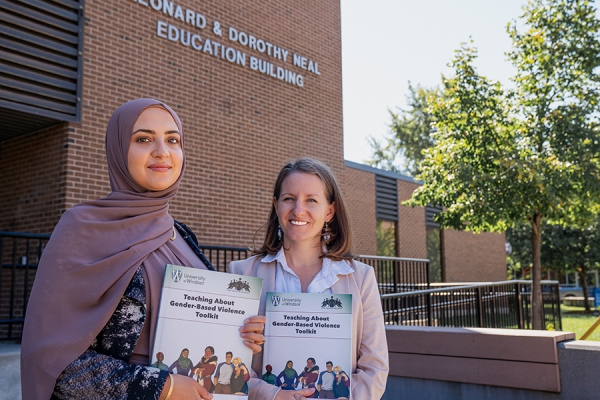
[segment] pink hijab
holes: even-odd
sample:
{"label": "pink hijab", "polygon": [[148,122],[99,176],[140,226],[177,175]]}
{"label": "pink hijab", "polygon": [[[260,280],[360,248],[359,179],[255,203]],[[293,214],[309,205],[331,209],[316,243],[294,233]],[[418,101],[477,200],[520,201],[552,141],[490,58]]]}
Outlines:
{"label": "pink hijab", "polygon": [[173,219],[168,212],[169,202],[177,193],[185,166],[185,158],[180,178],[170,187],[164,191],[148,192],[134,181],[127,169],[127,159],[131,134],[139,116],[147,107],[160,107],[169,112],[178,126],[183,147],[183,131],[181,122],[175,112],[165,104],[153,99],[143,98],[125,103],[116,110],[109,121],[106,134],[106,151],[112,192],[106,198],[80,203],[64,213],[54,230],[41,258],[27,309],[22,341],[21,368],[23,399],[50,399],[57,378],[67,365],[83,354],[111,317],[137,269],[142,265],[146,283],[147,305],[150,310],[145,323],[151,323],[148,355],[151,351],[154,329],[165,265],[169,263],[177,264],[186,258],[169,239],[173,236]]}

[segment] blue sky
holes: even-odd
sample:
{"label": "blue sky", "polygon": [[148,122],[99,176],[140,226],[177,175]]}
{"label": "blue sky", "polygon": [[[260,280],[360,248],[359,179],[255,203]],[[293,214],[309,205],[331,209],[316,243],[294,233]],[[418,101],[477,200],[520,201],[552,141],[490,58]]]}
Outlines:
{"label": "blue sky", "polygon": [[387,109],[405,108],[409,81],[414,85],[432,87],[441,84],[441,74],[452,75],[452,70],[446,65],[452,60],[455,50],[471,37],[479,51],[479,58],[476,64],[479,73],[504,84],[509,84],[509,77],[515,73],[512,65],[506,61],[505,52],[510,50],[511,42],[506,31],[506,24],[522,15],[522,8],[527,2],[523,0],[378,0],[341,0],[342,28],[342,47],[344,146],[345,159],[361,163],[370,157],[371,150],[366,139],[370,136],[380,139],[388,132],[389,116]]}

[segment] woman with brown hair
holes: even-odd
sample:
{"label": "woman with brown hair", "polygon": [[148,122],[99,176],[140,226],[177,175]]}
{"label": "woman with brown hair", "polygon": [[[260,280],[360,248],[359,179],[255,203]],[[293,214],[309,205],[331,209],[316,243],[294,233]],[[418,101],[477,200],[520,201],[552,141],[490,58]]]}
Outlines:
{"label": "woman with brown hair", "polygon": [[[343,199],[336,180],[327,166],[318,160],[307,158],[302,158],[286,164],[280,171],[274,186],[271,209],[262,246],[255,251],[255,255],[247,260],[231,262],[229,272],[263,278],[263,288],[259,311],[262,316],[265,312],[266,292],[352,294],[353,316],[351,393],[355,399],[378,399],[383,395],[388,372],[388,355],[382,311],[378,288],[372,267],[353,260],[351,252],[351,231]],[[309,388],[292,391],[280,391],[258,379],[252,379],[250,385],[250,399],[271,399],[282,400],[304,398],[313,394],[315,389]],[[252,367],[254,371],[262,371],[262,353],[254,355]]]}

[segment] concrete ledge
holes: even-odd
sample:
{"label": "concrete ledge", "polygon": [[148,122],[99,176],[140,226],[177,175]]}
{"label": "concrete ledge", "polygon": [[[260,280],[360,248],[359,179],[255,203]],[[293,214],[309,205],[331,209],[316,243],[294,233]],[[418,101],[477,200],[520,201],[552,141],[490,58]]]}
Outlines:
{"label": "concrete ledge", "polygon": [[8,344],[0,343],[0,398],[5,399],[21,399],[20,370],[20,350],[21,346],[18,344]]}
{"label": "concrete ledge", "polygon": [[[502,387],[469,383],[437,380],[432,377],[418,378],[395,376],[393,372],[389,376],[386,389],[382,400],[410,399],[429,400],[443,400],[447,399],[458,400],[504,400],[508,399],[515,400],[595,400],[599,398],[600,388],[600,380],[597,376],[597,371],[600,364],[600,342],[574,341],[564,341],[557,344],[561,392],[553,392],[520,388]],[[454,343],[446,343],[447,346],[452,347]],[[466,376],[471,371],[462,371]],[[533,375],[527,374],[528,378],[533,379]]]}
{"label": "concrete ledge", "polygon": [[558,365],[557,343],[575,339],[575,334],[568,332],[473,328],[448,328],[387,326],[386,330],[390,360],[390,375],[399,377],[433,379],[437,380],[555,392],[560,392],[560,375]]}
{"label": "concrete ledge", "polygon": [[560,392],[560,377],[558,364],[535,364],[524,362],[517,362],[501,360],[492,360],[407,354],[390,354],[390,368],[396,370],[399,376],[421,378],[426,376],[430,379],[487,385],[556,392]]}

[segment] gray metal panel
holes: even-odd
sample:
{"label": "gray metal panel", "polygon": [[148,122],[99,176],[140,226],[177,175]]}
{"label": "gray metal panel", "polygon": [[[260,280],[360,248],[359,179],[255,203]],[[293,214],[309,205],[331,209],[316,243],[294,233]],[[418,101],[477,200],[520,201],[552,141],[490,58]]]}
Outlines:
{"label": "gray metal panel", "polygon": [[429,205],[425,207],[426,221],[426,225],[429,226],[434,226],[438,227],[439,225],[440,224],[436,223],[434,219],[436,215],[442,211],[442,208]]}
{"label": "gray metal panel", "polygon": [[0,140],[9,138],[61,122],[80,122],[81,114],[83,24],[83,0],[2,0],[0,6],[0,117],[7,118],[12,122],[3,124]]}
{"label": "gray metal panel", "polygon": [[376,218],[393,221],[398,221],[398,202],[397,183],[397,179],[390,177],[377,174],[375,176],[376,198]]}

